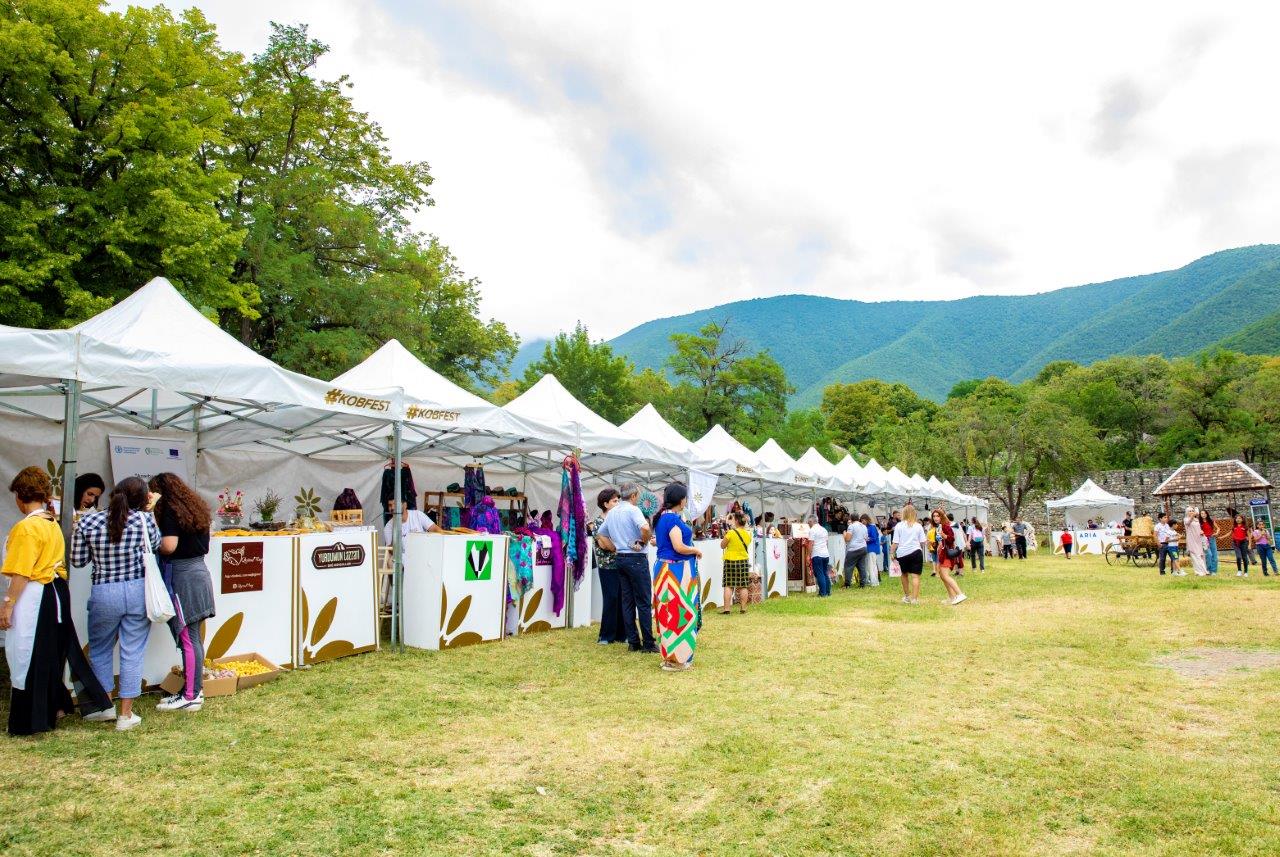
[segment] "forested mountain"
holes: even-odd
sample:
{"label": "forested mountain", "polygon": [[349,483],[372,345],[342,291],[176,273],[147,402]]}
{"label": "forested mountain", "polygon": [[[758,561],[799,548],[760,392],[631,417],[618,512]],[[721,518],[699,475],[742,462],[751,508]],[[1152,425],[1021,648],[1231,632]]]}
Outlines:
{"label": "forested mountain", "polygon": [[792,405],[816,406],[826,385],[869,378],[904,382],[923,395],[941,400],[958,380],[993,376],[1017,382],[1033,376],[1046,364],[1057,359],[1088,363],[1115,354],[1187,355],[1217,344],[1252,353],[1280,353],[1280,245],[1261,245],[1216,252],[1176,270],[1020,296],[978,296],[952,301],[897,301],[870,303],[800,295],[781,296],[732,303],[676,317],[649,321],[610,341],[616,352],[630,358],[638,368],[661,368],[671,351],[670,334],[694,332],[708,322],[729,320],[730,332],[746,341],[750,349],[766,349],[780,362],[797,391]]}

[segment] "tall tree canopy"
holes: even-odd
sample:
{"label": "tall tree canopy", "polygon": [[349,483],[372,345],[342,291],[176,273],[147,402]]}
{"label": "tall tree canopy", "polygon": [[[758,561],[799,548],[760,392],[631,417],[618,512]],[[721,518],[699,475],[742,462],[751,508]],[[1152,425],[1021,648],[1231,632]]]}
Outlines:
{"label": "tall tree canopy", "polygon": [[571,394],[597,414],[616,424],[623,422],[634,413],[632,382],[633,366],[626,358],[615,356],[611,346],[603,342],[591,342],[587,328],[579,322],[572,332],[559,334],[544,346],[543,355],[527,367],[520,385],[522,390],[527,390],[546,374],[553,374]]}
{"label": "tall tree canopy", "polygon": [[48,328],[72,324],[108,307],[156,275],[167,276],[191,301],[247,343],[286,366],[326,378],[343,371],[395,336],[432,367],[461,384],[478,387],[498,382],[515,351],[516,339],[502,324],[479,318],[479,288],[437,238],[412,231],[408,218],[431,201],[428,165],[393,161],[380,127],[352,106],[347,77],[324,81],[314,73],[327,48],[300,26],[275,25],[264,51],[248,60],[219,48],[214,28],[194,9],[177,18],[162,7],[108,12],[91,0],[13,0],[0,6],[0,240],[0,322]]}
{"label": "tall tree canopy", "polygon": [[213,28],[196,9],[176,18],[164,8],[131,7],[120,13],[104,14],[92,0],[14,0],[0,5],[0,255],[0,323],[49,328],[79,321],[112,305],[158,274],[170,277],[200,306],[245,314],[257,300],[255,290],[235,282],[230,274],[245,233],[223,215],[217,203],[232,189],[236,177],[220,155],[240,79],[236,60],[219,49]]}
{"label": "tall tree canopy", "polygon": [[731,433],[756,434],[785,420],[787,396],[794,392],[781,366],[765,350],[750,354],[744,341],[730,336],[727,322],[704,325],[696,334],[672,334],[673,351],[667,362],[667,369],[677,382],[671,391],[669,420],[688,436],[698,437],[718,423]]}

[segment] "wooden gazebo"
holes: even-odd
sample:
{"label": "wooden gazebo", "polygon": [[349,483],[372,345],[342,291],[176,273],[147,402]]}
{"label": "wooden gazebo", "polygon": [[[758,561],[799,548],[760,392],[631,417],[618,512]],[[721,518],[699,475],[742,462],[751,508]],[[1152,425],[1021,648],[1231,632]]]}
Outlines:
{"label": "wooden gazebo", "polygon": [[1238,460],[1184,464],[1152,491],[1152,495],[1164,501],[1165,510],[1169,511],[1174,499],[1180,497],[1198,498],[1198,506],[1205,507],[1205,498],[1211,495],[1229,495],[1226,499],[1226,505],[1236,509],[1249,506],[1249,500],[1262,495],[1269,506],[1270,500],[1269,491],[1271,483],[1249,466]]}

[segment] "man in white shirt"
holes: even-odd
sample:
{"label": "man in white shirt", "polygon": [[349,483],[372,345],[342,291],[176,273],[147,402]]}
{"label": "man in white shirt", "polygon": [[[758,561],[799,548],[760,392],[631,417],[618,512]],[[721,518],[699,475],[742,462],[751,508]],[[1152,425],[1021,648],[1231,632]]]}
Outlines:
{"label": "man in white shirt", "polygon": [[[437,528],[433,520],[424,512],[414,509],[403,508],[401,526],[402,536],[406,537],[411,533],[428,533]],[[393,521],[388,521],[384,528],[384,545],[393,545]]]}
{"label": "man in white shirt", "polygon": [[819,590],[819,597],[828,597],[830,593],[829,554],[828,533],[818,522],[817,517],[811,515],[808,519],[808,538],[811,542],[811,565],[813,574]]}
{"label": "man in white shirt", "polygon": [[652,598],[651,577],[645,548],[652,534],[648,523],[637,506],[640,490],[636,484],[624,483],[619,487],[620,501],[607,514],[598,534],[612,544],[616,551],[615,566],[618,570],[620,581],[623,621],[630,651],[658,652],[652,628]]}
{"label": "man in white shirt", "polygon": [[852,518],[850,524],[844,535],[846,546],[844,577],[844,585],[847,589],[851,584],[853,572],[857,569],[859,586],[867,586],[867,579],[864,563],[867,552],[867,529],[857,518]]}
{"label": "man in white shirt", "polygon": [[1179,536],[1175,528],[1169,525],[1167,513],[1160,513],[1155,530],[1155,534],[1158,545],[1158,555],[1159,571],[1160,575],[1165,575],[1166,557],[1170,564],[1170,574],[1176,576],[1185,576],[1185,572],[1180,569],[1178,564]]}

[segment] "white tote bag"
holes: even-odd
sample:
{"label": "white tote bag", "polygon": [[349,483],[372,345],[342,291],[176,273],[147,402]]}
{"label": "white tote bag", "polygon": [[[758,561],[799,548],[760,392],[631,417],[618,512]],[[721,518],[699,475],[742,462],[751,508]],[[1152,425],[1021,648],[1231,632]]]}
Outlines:
{"label": "white tote bag", "polygon": [[145,602],[148,618],[154,623],[164,623],[176,615],[173,603],[163,580],[155,553],[151,550],[148,528],[144,519],[143,525]]}

